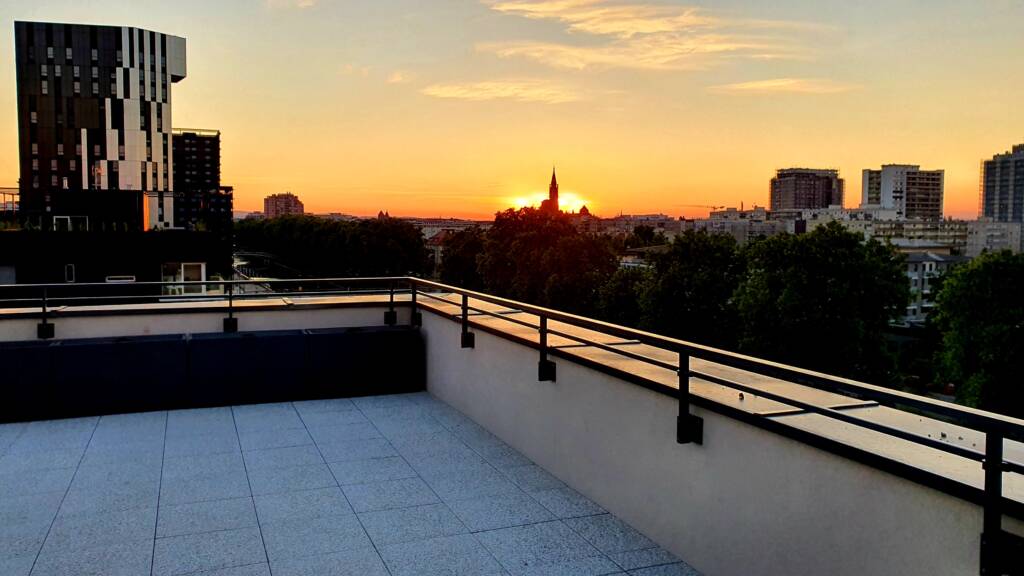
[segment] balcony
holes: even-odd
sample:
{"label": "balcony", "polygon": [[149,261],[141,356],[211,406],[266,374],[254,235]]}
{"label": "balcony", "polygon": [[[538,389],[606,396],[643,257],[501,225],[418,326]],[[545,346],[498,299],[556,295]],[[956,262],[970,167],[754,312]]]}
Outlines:
{"label": "balcony", "polygon": [[160,296],[163,285],[140,283],[132,293],[101,294],[111,286],[0,286],[0,357],[8,401],[1,405],[0,454],[0,574],[33,574],[513,574],[1016,574],[1022,567],[1019,535],[1024,533],[1024,422],[417,279],[375,278],[226,283],[200,297]]}

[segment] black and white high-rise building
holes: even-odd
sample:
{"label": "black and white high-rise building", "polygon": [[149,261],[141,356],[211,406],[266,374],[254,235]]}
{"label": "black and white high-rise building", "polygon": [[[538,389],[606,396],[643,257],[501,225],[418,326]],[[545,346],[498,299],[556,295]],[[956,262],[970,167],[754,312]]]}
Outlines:
{"label": "black and white high-rise building", "polygon": [[173,200],[172,106],[171,85],[186,76],[186,39],[131,27],[25,22],[15,22],[17,92],[19,131],[21,212],[27,226],[47,230],[116,231],[150,230],[175,227]]}
{"label": "black and white high-rise building", "polygon": [[995,156],[983,162],[982,175],[982,188],[980,212],[981,216],[995,222],[1024,222],[1024,144],[1013,146],[1012,150]]}

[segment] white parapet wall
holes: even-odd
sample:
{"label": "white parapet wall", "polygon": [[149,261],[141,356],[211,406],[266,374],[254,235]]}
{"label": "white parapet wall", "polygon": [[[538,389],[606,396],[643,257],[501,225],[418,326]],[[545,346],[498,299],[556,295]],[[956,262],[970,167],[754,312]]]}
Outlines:
{"label": "white parapet wall", "polygon": [[[537,378],[538,351],[498,336],[477,330],[475,349],[460,348],[458,323],[426,311],[422,322],[427,346],[427,388],[433,395],[457,408],[577,490],[636,527],[653,540],[708,575],[905,575],[978,575],[982,509],[977,505],[918,483],[709,410],[693,409],[704,421],[704,445],[679,445],[675,440],[678,405],[674,398],[566,360],[557,359],[557,382],[540,382]],[[1019,531],[1022,523],[1014,521],[1006,527]]]}

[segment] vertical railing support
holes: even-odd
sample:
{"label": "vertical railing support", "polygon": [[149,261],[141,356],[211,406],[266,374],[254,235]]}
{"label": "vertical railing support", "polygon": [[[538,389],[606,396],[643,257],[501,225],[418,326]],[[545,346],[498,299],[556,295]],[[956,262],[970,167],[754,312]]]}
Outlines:
{"label": "vertical railing support", "polygon": [[393,326],[397,324],[397,314],[395,310],[395,284],[393,279],[389,284],[389,301],[388,310],[385,312],[384,323],[389,326]]}
{"label": "vertical railing support", "polygon": [[228,317],[223,319],[223,329],[224,333],[238,333],[238,321],[233,314],[233,283],[229,280],[227,283],[228,309]]}
{"label": "vertical railing support", "polygon": [[1004,536],[1002,529],[1002,507],[1003,439],[1002,435],[992,430],[986,432],[984,471],[984,486],[983,531],[981,535],[980,572],[981,576],[1000,576],[1004,574],[1005,563]]}
{"label": "vertical railing support", "polygon": [[422,326],[422,313],[418,311],[417,292],[417,287],[415,281],[410,281],[411,310],[410,315],[410,325],[416,327]]}
{"label": "vertical railing support", "polygon": [[469,315],[468,296],[464,294],[462,295],[461,316],[461,348],[475,348],[475,334],[469,331]]}
{"label": "vertical railing support", "polygon": [[690,379],[689,360],[689,354],[684,351],[679,353],[678,382],[678,398],[679,412],[677,418],[677,442],[681,444],[692,443],[703,444],[703,419],[690,413],[690,394],[689,383]]}
{"label": "vertical railing support", "polygon": [[48,322],[48,297],[47,288],[43,286],[42,290],[41,311],[42,315],[41,322],[37,326],[37,335],[38,339],[51,339],[55,337],[55,329],[54,324]]}
{"label": "vertical railing support", "polygon": [[540,357],[538,367],[538,381],[548,381],[552,382],[556,381],[556,367],[554,362],[548,359],[548,341],[547,318],[542,315],[539,318],[539,349]]}

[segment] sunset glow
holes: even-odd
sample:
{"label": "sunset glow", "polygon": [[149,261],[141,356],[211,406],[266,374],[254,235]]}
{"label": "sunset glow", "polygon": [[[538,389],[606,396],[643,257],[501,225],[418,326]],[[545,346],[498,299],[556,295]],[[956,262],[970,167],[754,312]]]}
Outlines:
{"label": "sunset glow", "polygon": [[1011,1],[899,3],[877,1],[820,3],[812,0],[683,2],[678,0],[586,0],[553,2],[474,0],[436,4],[404,0],[368,3],[333,0],[185,0],[173,3],[55,0],[8,0],[0,4],[0,133],[0,187],[18,185],[13,20],[65,21],[132,25],[186,37],[188,44],[188,78],[174,86],[174,126],[216,129],[222,131],[222,182],[233,186],[236,210],[260,210],[263,196],[289,190],[300,196],[310,212],[489,218],[507,206],[539,203],[529,191],[545,187],[552,163],[558,163],[561,184],[580,196],[563,195],[562,209],[577,210],[584,203],[597,214],[640,213],[705,216],[709,206],[767,205],[769,179],[778,168],[797,166],[838,168],[846,181],[846,206],[860,203],[861,170],[889,163],[910,163],[945,171],[945,214],[958,217],[976,217],[980,161],[1021,142],[1024,131],[1018,100],[1024,89],[1024,74],[1007,73],[1005,57],[1024,51],[1024,3]]}
{"label": "sunset glow", "polygon": [[[579,212],[583,206],[587,206],[589,210],[593,210],[593,206],[584,199],[577,193],[570,191],[559,191],[559,209],[565,212]],[[548,192],[537,192],[526,195],[514,197],[507,199],[507,204],[512,207],[516,208],[531,207],[535,208],[540,207],[542,202],[548,198]]]}

